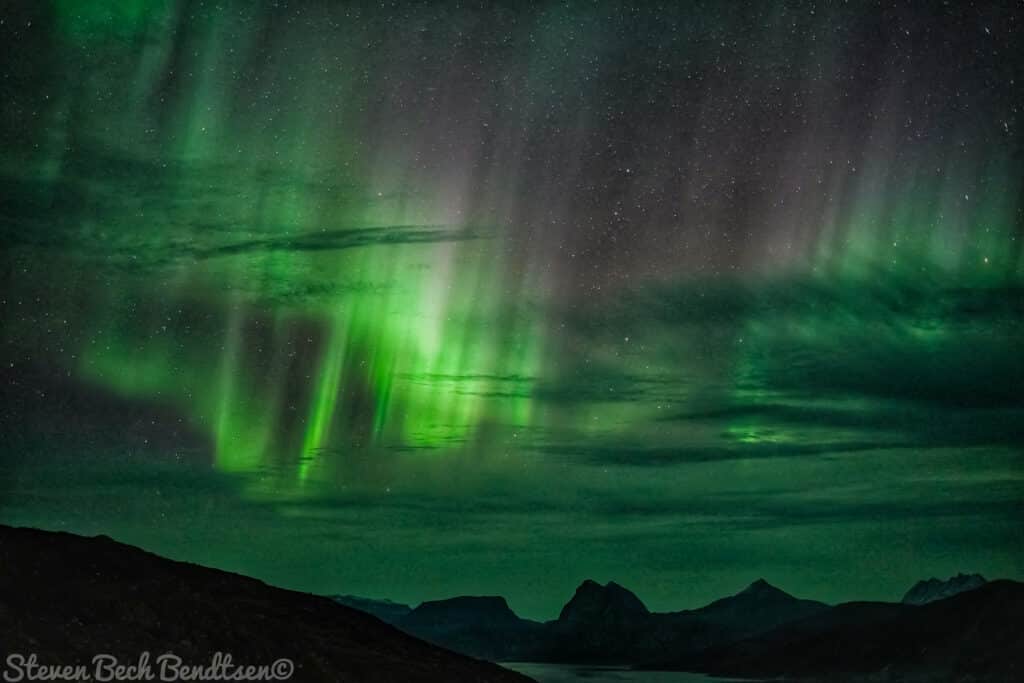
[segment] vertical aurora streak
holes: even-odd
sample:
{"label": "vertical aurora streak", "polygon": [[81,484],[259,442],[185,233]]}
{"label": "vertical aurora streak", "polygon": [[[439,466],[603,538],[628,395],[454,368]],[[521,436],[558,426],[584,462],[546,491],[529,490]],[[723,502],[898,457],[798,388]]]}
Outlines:
{"label": "vertical aurora streak", "polygon": [[[0,28],[11,55],[1,74],[0,319],[5,397],[0,510],[14,521],[122,535],[301,588],[416,600],[467,591],[515,595],[537,616],[585,575],[651,588],[647,602],[673,601],[680,582],[712,596],[777,569],[820,599],[873,594],[864,579],[884,557],[894,586],[961,571],[1020,576],[1024,440],[1024,161],[1020,8],[771,2],[752,7],[706,2],[630,7],[611,2],[492,6],[172,0],[51,0],[12,8]],[[288,552],[246,560],[244,542],[262,535]],[[176,541],[177,519],[203,531],[204,542]],[[90,487],[116,495],[83,504]]]}

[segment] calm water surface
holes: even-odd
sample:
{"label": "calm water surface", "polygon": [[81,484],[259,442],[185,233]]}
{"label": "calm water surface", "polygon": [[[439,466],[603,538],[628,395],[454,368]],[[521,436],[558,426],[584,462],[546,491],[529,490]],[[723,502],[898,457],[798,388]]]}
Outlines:
{"label": "calm water surface", "polygon": [[725,679],[714,678],[699,674],[680,672],[634,671],[623,667],[526,663],[501,663],[505,667],[526,675],[541,683],[727,683]]}

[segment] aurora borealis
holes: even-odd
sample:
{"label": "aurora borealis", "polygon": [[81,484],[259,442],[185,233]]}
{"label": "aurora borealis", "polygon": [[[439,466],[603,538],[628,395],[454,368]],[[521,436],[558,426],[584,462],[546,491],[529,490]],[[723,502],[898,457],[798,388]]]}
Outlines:
{"label": "aurora borealis", "polygon": [[0,230],[2,379],[0,521],[111,536],[171,556],[239,571],[285,587],[417,601],[459,594],[503,594],[521,615],[549,618],[584,577],[625,583],[657,610],[691,606],[762,577],[812,599],[893,598],[919,578],[975,570],[989,576],[1024,577],[1024,187],[1022,13],[1020,3],[687,3],[630,7],[601,1],[470,7],[454,3],[204,2],[195,0],[53,0],[3,9]]}

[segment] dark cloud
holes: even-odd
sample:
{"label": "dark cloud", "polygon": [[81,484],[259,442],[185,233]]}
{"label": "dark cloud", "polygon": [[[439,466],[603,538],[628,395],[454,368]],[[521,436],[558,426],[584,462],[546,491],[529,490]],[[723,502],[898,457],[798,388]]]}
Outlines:
{"label": "dark cloud", "polygon": [[619,581],[668,609],[719,596],[763,575],[808,598],[894,597],[920,577],[962,571],[1021,577],[1021,447],[1024,442],[1024,218],[1022,207],[1020,7],[990,3],[876,7],[866,3],[498,3],[494,6],[184,1],[117,11],[90,2],[21,3],[0,24],[9,58],[0,85],[0,509],[4,521],[113,535],[180,558],[215,564],[298,589],[367,594],[411,601],[473,591],[506,594],[529,613],[547,616],[588,576]]}

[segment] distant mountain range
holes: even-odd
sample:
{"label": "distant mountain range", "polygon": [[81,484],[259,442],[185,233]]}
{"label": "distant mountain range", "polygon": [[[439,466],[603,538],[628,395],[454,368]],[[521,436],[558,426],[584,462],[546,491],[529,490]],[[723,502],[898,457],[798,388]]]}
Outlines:
{"label": "distant mountain range", "polygon": [[961,573],[944,581],[934,578],[917,582],[904,596],[901,602],[905,604],[921,605],[950,597],[963,592],[973,590],[982,586],[987,583],[986,579],[979,574],[966,574]]}
{"label": "distant mountain range", "polygon": [[591,580],[583,581],[555,620],[542,623],[519,618],[501,597],[461,597],[424,603],[414,609],[388,601],[372,600],[350,596],[334,596],[342,604],[365,610],[413,635],[465,654],[492,660],[627,664],[647,663],[665,658],[667,654],[695,653],[717,644],[735,641],[829,609],[824,603],[797,599],[762,580],[757,581],[735,595],[723,598],[699,609],[664,613],[652,613],[634,593],[614,582],[603,585]]}
{"label": "distant mountain range", "polygon": [[0,525],[0,669],[11,655],[36,655],[41,665],[90,666],[95,654],[112,654],[123,664],[136,664],[142,652],[149,652],[154,660],[152,673],[160,680],[155,658],[170,651],[189,666],[210,666],[217,652],[230,654],[236,665],[267,665],[286,657],[295,665],[291,681],[335,683],[341,681],[419,682],[480,681],[511,683],[530,680],[511,671],[430,645],[363,613],[322,597],[272,587],[252,578],[166,559],[101,536],[93,538]]}
{"label": "distant mountain range", "polygon": [[528,679],[473,657],[506,661],[616,663],[651,669],[671,669],[734,677],[856,681],[1024,681],[1024,583],[1004,580],[988,582],[978,575],[959,575],[946,581],[930,580],[915,584],[901,603],[853,602],[832,606],[795,597],[759,579],[741,591],[697,609],[665,613],[651,612],[635,594],[617,583],[582,582],[555,620],[542,623],[519,618],[501,596],[466,596],[423,603],[417,607],[350,596],[327,598],[275,588],[247,577],[165,559],[104,537],[93,538],[0,525],[0,662],[12,653],[35,653],[44,664],[85,664],[97,653],[109,653],[130,664],[142,652],[173,652],[187,663],[206,665],[217,652],[231,653],[238,664],[268,664],[283,656],[295,661],[295,681],[473,681],[502,683]]}
{"label": "distant mountain range", "polygon": [[387,623],[395,623],[413,610],[411,606],[385,599],[376,599],[366,598],[350,595],[336,595],[329,597],[336,602],[368,613]]}
{"label": "distant mountain range", "polygon": [[1024,631],[1019,627],[1024,613],[1024,584],[1012,581],[994,581],[972,590],[920,606],[888,603],[844,603],[813,617],[789,623],[759,636],[721,645],[665,663],[672,668],[724,676],[760,678],[808,678],[834,680],[860,677],[888,681],[1024,681]]}
{"label": "distant mountain range", "polygon": [[[944,582],[933,580],[916,583],[902,603],[854,602],[833,606],[794,597],[760,578],[741,591],[695,610],[661,613],[651,612],[635,594],[615,582],[602,585],[588,579],[581,584],[555,620],[542,623],[518,618],[501,597],[463,597],[424,603],[414,609],[386,601],[372,601],[367,610],[426,641],[470,655],[493,660],[612,664],[625,664],[648,669],[675,669],[725,676],[835,679],[1007,681],[1024,680],[1024,643],[1017,624],[1024,613],[1024,584],[1010,581],[985,582],[979,575],[960,575]],[[341,595],[335,599],[355,607],[361,599]]]}

